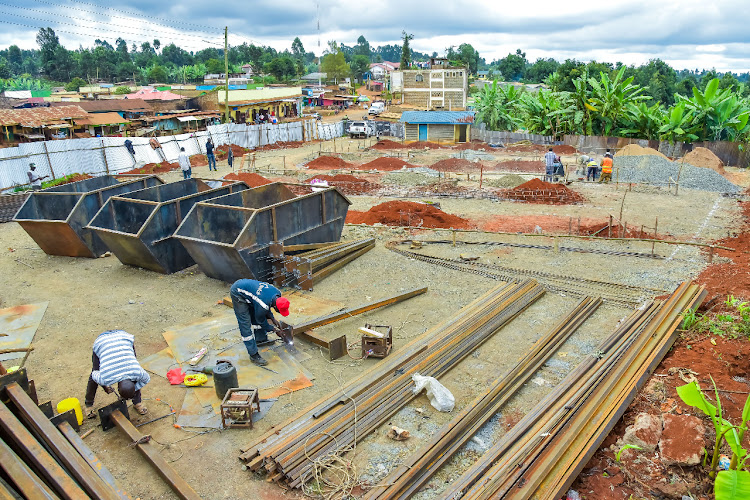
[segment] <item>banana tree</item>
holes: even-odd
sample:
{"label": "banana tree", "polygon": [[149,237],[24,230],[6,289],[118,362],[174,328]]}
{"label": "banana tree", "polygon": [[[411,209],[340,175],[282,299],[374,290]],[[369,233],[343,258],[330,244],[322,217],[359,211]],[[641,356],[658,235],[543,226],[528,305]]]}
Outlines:
{"label": "banana tree", "polygon": [[741,138],[746,138],[749,130],[748,119],[750,116],[750,110],[742,100],[733,95],[727,99],[723,100],[715,109],[712,122],[709,127],[710,133],[714,141],[726,140],[731,141],[743,140]]}
{"label": "banana tree", "polygon": [[694,122],[697,128],[698,138],[701,140],[708,140],[712,138],[711,131],[711,127],[716,125],[717,121],[716,113],[718,108],[731,98],[731,89],[719,89],[720,79],[714,78],[707,83],[703,91],[696,87],[692,89],[693,97],[688,97],[677,95],[679,102],[684,104],[686,108],[691,112]]}
{"label": "banana tree", "polygon": [[636,103],[631,103],[626,107],[625,128],[618,130],[620,134],[627,137],[634,137],[652,140],[659,139],[659,129],[666,120],[666,113],[659,102],[649,106],[644,102]]}
{"label": "banana tree", "polygon": [[595,112],[600,123],[598,132],[608,136],[613,134],[622,125],[621,121],[624,116],[629,105],[650,99],[650,96],[642,95],[645,89],[639,85],[633,83],[634,76],[623,79],[624,72],[626,68],[622,67],[612,80],[605,72],[600,72],[600,79],[588,78],[588,82],[591,87],[591,93],[590,104]]}
{"label": "banana tree", "polygon": [[568,92],[557,92],[541,90],[537,93],[526,93],[523,100],[523,106],[525,114],[525,126],[531,132],[546,135],[558,136],[573,132],[576,110],[573,100]]}
{"label": "banana tree", "polygon": [[493,81],[493,85],[484,87],[475,98],[474,107],[476,111],[476,121],[485,123],[489,130],[507,130],[512,131],[517,129],[523,122],[520,111],[523,92],[512,86],[506,89],[497,86],[497,81]]}
{"label": "banana tree", "polygon": [[576,111],[573,118],[574,132],[581,135],[593,135],[592,113],[595,109],[590,100],[590,92],[588,84],[588,73],[584,69],[584,75],[573,80],[575,90],[571,95]]}
{"label": "banana tree", "polygon": [[659,128],[658,133],[661,140],[668,140],[671,144],[678,141],[685,142],[693,142],[699,138],[695,133],[694,118],[690,111],[686,110],[685,102],[674,105],[672,109],[666,116],[665,123]]}

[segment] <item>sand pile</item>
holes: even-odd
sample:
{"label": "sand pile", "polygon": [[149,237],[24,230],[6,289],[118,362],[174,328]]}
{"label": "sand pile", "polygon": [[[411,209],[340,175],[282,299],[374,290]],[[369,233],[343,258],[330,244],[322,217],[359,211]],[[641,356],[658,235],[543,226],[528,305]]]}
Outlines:
{"label": "sand pile", "polygon": [[697,147],[685,155],[678,163],[684,162],[697,167],[708,168],[723,174],[725,172],[724,165],[721,159],[716,156],[713,152],[706,148],[701,147]]}
{"label": "sand pile", "polygon": [[313,169],[329,170],[334,169],[351,169],[355,167],[351,164],[338,157],[328,156],[319,156],[319,157],[311,161],[306,164],[308,168]]}
{"label": "sand pile", "polygon": [[360,170],[371,170],[390,171],[399,170],[403,168],[416,168],[417,166],[398,158],[388,157],[381,157],[353,168]]}
{"label": "sand pile", "polygon": [[241,181],[246,183],[251,188],[260,186],[272,183],[272,181],[258,174],[254,173],[230,173],[223,178],[226,180]]}
{"label": "sand pile", "polygon": [[503,197],[510,199],[532,203],[549,204],[573,204],[583,202],[584,198],[578,193],[568,188],[565,185],[545,182],[539,179],[535,178],[503,193]]}
{"label": "sand pile", "polygon": [[453,158],[441,160],[431,165],[432,169],[442,172],[450,171],[451,172],[478,172],[480,169],[480,164],[465,159]]}
{"label": "sand pile", "polygon": [[637,144],[630,144],[616,152],[615,156],[659,156],[665,159],[669,159],[667,157],[658,151],[652,148],[647,147],[645,148]]}
{"label": "sand pile", "polygon": [[389,201],[373,207],[366,212],[348,211],[346,223],[358,223],[371,225],[377,223],[394,226],[467,229],[473,227],[469,221],[460,217],[446,213],[431,205],[420,203],[404,201]]}
{"label": "sand pile", "polygon": [[371,149],[383,150],[390,149],[408,149],[410,146],[403,144],[390,140],[384,139],[379,141],[370,148]]}
{"label": "sand pile", "polygon": [[307,180],[308,183],[314,180],[325,181],[331,186],[337,187],[343,193],[349,195],[358,195],[370,193],[378,189],[381,186],[363,179],[347,174],[340,174],[336,175],[317,175]]}

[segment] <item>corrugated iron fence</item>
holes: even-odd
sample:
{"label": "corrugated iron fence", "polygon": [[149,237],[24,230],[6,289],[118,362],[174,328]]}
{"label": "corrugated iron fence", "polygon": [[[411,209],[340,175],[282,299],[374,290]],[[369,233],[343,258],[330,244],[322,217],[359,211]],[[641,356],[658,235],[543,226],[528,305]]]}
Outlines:
{"label": "corrugated iron fence", "polygon": [[[182,146],[189,155],[205,154],[208,137],[212,138],[215,146],[231,143],[244,147],[251,148],[275,143],[319,139],[324,140],[342,136],[345,130],[341,122],[328,123],[307,120],[297,122],[259,125],[229,124],[209,126],[208,130],[195,133],[158,137],[162,151],[151,149],[148,137],[109,137],[59,140],[24,143],[12,148],[0,148],[0,190],[28,183],[27,173],[30,162],[36,163],[38,173],[53,179],[76,173],[94,175],[114,174],[131,170],[139,164],[156,163],[165,160],[175,162]],[[128,138],[133,142],[135,156],[128,152],[124,144]]]}

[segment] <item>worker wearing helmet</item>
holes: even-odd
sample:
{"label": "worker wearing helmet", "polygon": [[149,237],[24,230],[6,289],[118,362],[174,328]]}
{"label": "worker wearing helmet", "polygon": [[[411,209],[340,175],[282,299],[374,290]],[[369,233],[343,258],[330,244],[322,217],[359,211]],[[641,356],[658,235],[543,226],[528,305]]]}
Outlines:
{"label": "worker wearing helmet", "polygon": [[268,339],[268,333],[273,332],[281,335],[281,327],[271,311],[275,310],[284,317],[289,316],[289,300],[281,296],[280,290],[268,283],[250,279],[240,279],[233,284],[230,290],[230,295],[240,331],[241,338],[245,345],[252,363],[263,367],[269,363],[258,353],[258,346],[275,342]]}
{"label": "worker wearing helmet", "polygon": [[601,164],[602,172],[599,182],[611,182],[612,176],[613,164],[613,160],[611,156],[605,156],[602,160]]}

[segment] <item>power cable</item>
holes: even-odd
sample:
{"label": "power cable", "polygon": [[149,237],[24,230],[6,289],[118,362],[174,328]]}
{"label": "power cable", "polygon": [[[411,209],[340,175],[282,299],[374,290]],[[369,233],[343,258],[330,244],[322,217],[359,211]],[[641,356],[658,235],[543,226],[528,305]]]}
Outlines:
{"label": "power cable", "polygon": [[[12,25],[32,28],[37,29],[43,28],[46,26],[38,26],[22,23],[13,22],[0,19],[0,23],[8,24]],[[56,32],[69,34],[88,38],[94,36],[90,33],[81,33],[58,29]],[[144,40],[137,40],[122,38],[125,42],[140,43]]]}
{"label": "power cable", "polygon": [[[132,17],[137,17],[143,20],[159,19],[167,23],[171,23],[198,27],[204,29],[216,30],[218,28],[210,26],[163,18],[155,16],[147,16],[143,14],[138,14],[108,7],[107,9],[109,10],[126,14]],[[103,13],[75,7],[66,6],[66,8],[79,11],[101,15]],[[48,4],[57,7],[61,7],[61,4],[46,0],[35,0],[38,2]],[[76,2],[80,4],[89,5],[101,9],[103,6],[84,2]],[[115,17],[122,18],[124,17],[120,16],[110,15],[110,17]],[[77,0],[69,0],[73,2]],[[126,19],[131,19],[129,18],[123,18]]]}

